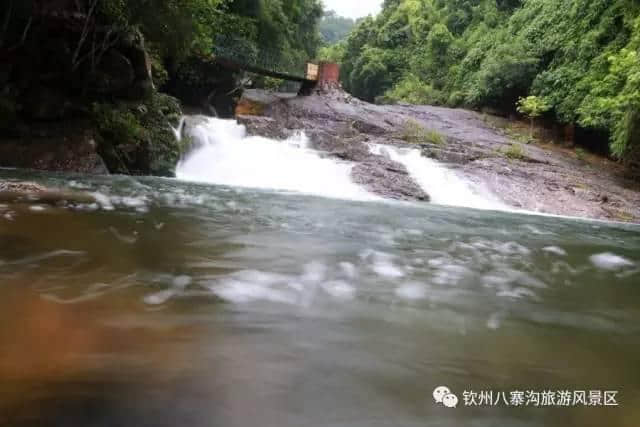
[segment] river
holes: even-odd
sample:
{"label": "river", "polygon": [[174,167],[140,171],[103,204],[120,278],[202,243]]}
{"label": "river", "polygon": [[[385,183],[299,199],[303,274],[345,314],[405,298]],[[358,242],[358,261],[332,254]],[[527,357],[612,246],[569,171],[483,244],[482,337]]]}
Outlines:
{"label": "river", "polygon": [[[179,179],[81,176],[1,169],[0,179],[27,180],[94,194],[97,203],[60,207],[27,203],[0,206],[0,424],[14,427],[39,426],[355,426],[637,426],[640,421],[640,227],[504,211],[489,196],[480,210],[460,206],[459,197],[430,204],[384,201],[348,182],[348,167],[305,149],[303,138],[267,149],[263,145],[275,142],[235,135],[237,146],[220,147],[237,129],[231,121],[224,132],[219,126],[178,168]],[[435,402],[433,392],[444,385],[459,399],[454,409]],[[555,402],[534,404],[533,395],[553,393]],[[595,392],[615,397],[616,406],[605,406]],[[240,163],[258,149],[261,162]],[[470,398],[491,392],[491,405]],[[456,182],[456,188],[478,194],[473,186]],[[572,397],[568,404],[560,399],[567,390]],[[581,392],[586,393],[588,406],[580,402]],[[411,152],[392,154],[411,158]],[[526,397],[517,405],[520,391]]]}

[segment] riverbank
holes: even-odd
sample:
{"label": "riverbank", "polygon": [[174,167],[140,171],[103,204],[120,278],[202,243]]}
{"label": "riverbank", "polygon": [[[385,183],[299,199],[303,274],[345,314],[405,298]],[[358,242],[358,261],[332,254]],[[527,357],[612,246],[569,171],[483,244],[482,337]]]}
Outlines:
{"label": "riverbank", "polygon": [[[412,191],[417,187],[404,168],[383,155],[373,155],[368,147],[377,144],[420,149],[422,155],[444,163],[459,175],[469,180],[478,191],[486,191],[512,209],[613,221],[640,222],[640,184],[624,176],[624,171],[616,162],[593,156],[580,156],[559,146],[525,144],[516,140],[494,124],[491,116],[466,110],[427,106],[397,105],[392,106],[368,104],[339,91],[306,97],[287,97],[269,96],[259,91],[247,91],[240,103],[248,111],[259,111],[260,115],[239,115],[238,120],[246,125],[250,134],[282,138],[302,129],[310,136],[312,147],[327,152],[330,156],[356,162],[352,178],[374,193],[387,197],[406,200],[426,200],[425,195]],[[254,109],[245,107],[254,104]]]}

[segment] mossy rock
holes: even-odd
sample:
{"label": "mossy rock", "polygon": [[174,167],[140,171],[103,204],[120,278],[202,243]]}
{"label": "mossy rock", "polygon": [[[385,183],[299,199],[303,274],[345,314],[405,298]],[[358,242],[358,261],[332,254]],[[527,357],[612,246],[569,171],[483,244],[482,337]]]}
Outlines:
{"label": "mossy rock", "polygon": [[99,151],[111,173],[142,175],[174,176],[176,165],[182,153],[182,144],[176,139],[172,126],[177,126],[182,113],[179,102],[174,98],[164,94],[155,93],[145,102],[122,102],[115,104],[95,104],[93,110],[95,123],[100,136]]}

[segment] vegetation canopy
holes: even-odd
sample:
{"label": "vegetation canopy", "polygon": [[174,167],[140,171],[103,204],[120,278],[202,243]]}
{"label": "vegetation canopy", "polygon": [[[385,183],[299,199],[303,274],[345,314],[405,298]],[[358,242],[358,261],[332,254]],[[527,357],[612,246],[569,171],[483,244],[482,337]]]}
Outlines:
{"label": "vegetation canopy", "polygon": [[[640,106],[640,4],[635,0],[386,0],[378,17],[363,19],[343,43],[335,46],[329,53],[342,64],[343,85],[354,95],[369,101],[417,103],[477,108],[488,107],[508,113],[516,112],[518,99],[543,100],[555,121],[608,132],[611,136],[611,152],[619,158],[630,161],[640,158],[637,134]],[[530,118],[545,111],[539,103],[534,109],[524,107],[519,110]]]}

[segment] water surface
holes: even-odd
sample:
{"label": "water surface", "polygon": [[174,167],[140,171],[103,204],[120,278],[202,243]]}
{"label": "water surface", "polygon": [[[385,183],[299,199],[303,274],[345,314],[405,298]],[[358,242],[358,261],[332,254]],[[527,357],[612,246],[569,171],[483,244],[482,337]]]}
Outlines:
{"label": "water surface", "polygon": [[[426,205],[336,200],[287,193],[183,183],[172,180],[121,177],[97,178],[28,173],[28,179],[98,194],[99,204],[59,207],[31,204],[0,205],[0,426],[359,426],[637,426],[640,422],[640,227]],[[617,390],[620,406],[560,408],[464,407],[463,390],[566,390]],[[434,404],[432,391],[445,384],[462,399],[455,410]],[[26,178],[21,171],[0,171],[2,178]]]}

